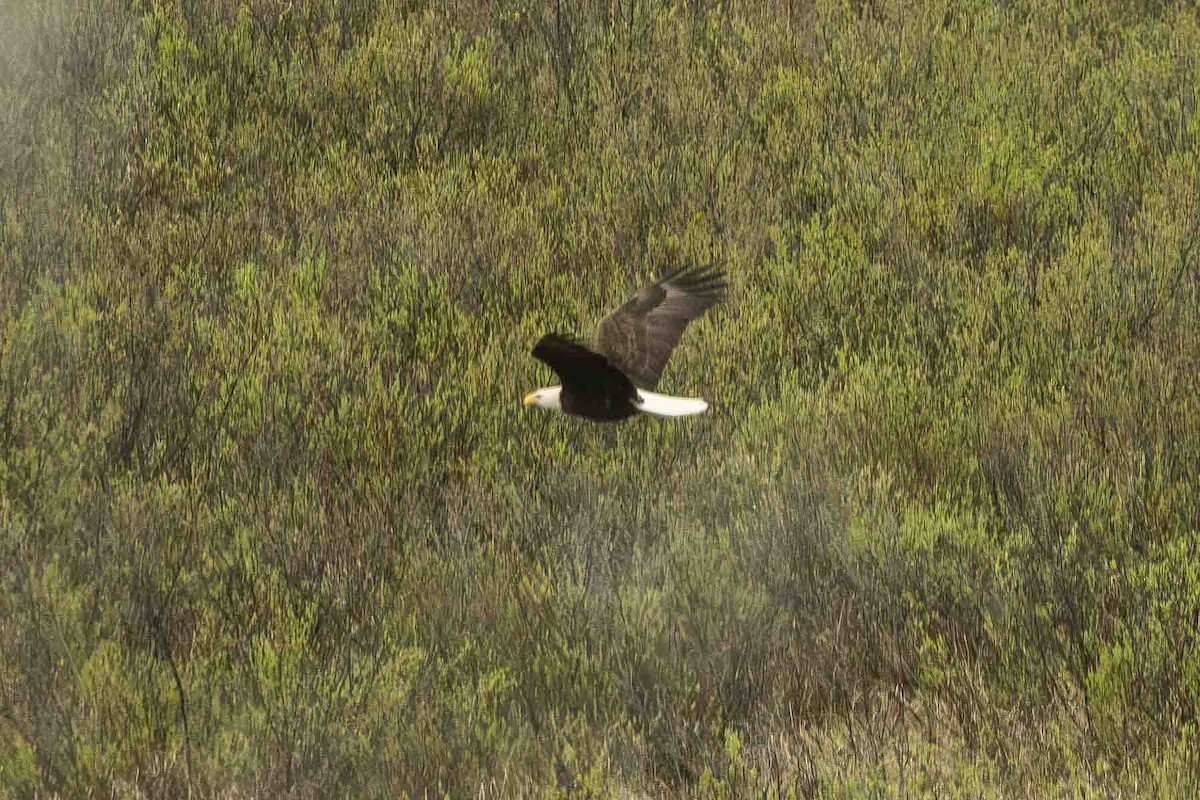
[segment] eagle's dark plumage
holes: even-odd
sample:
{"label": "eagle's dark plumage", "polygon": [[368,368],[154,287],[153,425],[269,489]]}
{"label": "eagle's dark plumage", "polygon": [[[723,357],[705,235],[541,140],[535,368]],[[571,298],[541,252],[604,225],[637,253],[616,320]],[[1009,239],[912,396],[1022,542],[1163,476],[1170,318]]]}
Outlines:
{"label": "eagle's dark plumage", "polygon": [[600,323],[594,349],[561,334],[546,334],[535,346],[531,354],[551,367],[562,381],[561,387],[551,387],[527,395],[525,405],[542,405],[599,421],[621,420],[641,411],[662,416],[677,416],[702,412],[708,405],[697,398],[676,398],[652,393],[686,325],[724,298],[725,280],[720,271],[684,268],[674,272],[645,287]]}

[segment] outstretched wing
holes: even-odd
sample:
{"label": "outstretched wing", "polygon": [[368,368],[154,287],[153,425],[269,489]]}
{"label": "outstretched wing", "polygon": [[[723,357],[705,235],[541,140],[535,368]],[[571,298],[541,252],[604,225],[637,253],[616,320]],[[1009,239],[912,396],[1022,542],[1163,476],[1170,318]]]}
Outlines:
{"label": "outstretched wing", "polygon": [[625,374],[613,366],[605,356],[565,336],[551,333],[543,336],[533,348],[532,355],[552,368],[559,377],[564,388],[575,393],[602,395],[606,390],[612,390],[631,398],[636,396],[636,389]]}
{"label": "outstretched wing", "polygon": [[687,324],[723,298],[725,289],[724,275],[720,271],[684,268],[674,272],[655,283],[644,288],[599,324],[597,348],[615,366],[626,373],[639,388],[651,389],[655,387],[675,346]]}

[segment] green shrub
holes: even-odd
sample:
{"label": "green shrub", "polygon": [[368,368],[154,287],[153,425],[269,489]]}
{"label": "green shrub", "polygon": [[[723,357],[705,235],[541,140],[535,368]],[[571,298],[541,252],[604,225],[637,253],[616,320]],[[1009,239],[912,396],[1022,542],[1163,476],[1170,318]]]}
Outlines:
{"label": "green shrub", "polygon": [[[1200,249],[1200,24],[1184,4],[997,3],[623,3],[607,7],[510,0],[461,9],[371,0],[298,4],[262,2],[55,3],[0,12],[0,319],[0,744],[0,796],[548,796],[1180,796],[1196,790],[1198,572]],[[662,389],[709,398],[711,414],[673,424],[644,418],[608,428],[521,410],[522,393],[555,380],[527,351],[544,331],[585,334],[642,281],[686,261],[726,269],[730,302],[689,329]]]}

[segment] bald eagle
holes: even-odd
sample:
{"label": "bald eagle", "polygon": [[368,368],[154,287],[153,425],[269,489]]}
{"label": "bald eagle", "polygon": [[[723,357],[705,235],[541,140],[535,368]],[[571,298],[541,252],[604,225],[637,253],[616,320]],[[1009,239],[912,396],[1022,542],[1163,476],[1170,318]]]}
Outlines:
{"label": "bald eagle", "polygon": [[594,349],[568,336],[552,333],[544,335],[532,349],[532,355],[552,368],[561,381],[561,385],[542,388],[525,395],[524,405],[556,410],[598,421],[620,421],[640,412],[662,417],[676,417],[703,413],[709,406],[703,399],[667,396],[653,391],[686,325],[724,298],[725,280],[720,271],[682,268],[645,287],[600,323]]}

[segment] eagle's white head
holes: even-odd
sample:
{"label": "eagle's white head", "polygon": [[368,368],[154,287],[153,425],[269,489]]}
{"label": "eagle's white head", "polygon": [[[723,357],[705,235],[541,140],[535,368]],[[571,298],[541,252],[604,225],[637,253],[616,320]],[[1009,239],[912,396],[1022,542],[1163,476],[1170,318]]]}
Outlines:
{"label": "eagle's white head", "polygon": [[561,411],[561,386],[552,386],[538,389],[526,395],[523,400],[523,405],[527,407],[534,406],[549,410]]}

